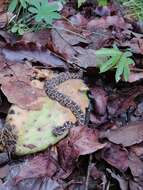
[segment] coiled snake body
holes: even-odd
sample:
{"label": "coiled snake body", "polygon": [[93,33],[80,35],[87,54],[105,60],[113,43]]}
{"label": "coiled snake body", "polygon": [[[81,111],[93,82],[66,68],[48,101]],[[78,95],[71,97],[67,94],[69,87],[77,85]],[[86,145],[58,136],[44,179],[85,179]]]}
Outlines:
{"label": "coiled snake body", "polygon": [[[84,125],[85,119],[85,115],[83,111],[81,109],[79,105],[68,96],[58,91],[56,87],[60,84],[70,79],[81,79],[83,75],[82,71],[80,71],[76,73],[64,72],[59,74],[58,76],[46,81],[44,85],[45,91],[49,98],[50,98],[57,101],[58,102],[63,106],[70,109],[75,116],[78,124]],[[53,134],[57,136],[58,135],[62,135],[65,130],[70,128],[74,126],[75,126],[75,124],[71,122],[68,121],[63,124],[63,126],[56,127],[53,131]]]}

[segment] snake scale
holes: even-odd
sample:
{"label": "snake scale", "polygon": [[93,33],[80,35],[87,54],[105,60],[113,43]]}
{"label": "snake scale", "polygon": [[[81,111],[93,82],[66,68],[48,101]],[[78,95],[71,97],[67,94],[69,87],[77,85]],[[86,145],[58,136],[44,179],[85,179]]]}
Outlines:
{"label": "snake scale", "polygon": [[[78,124],[84,125],[85,121],[85,115],[83,111],[81,109],[79,105],[68,96],[58,91],[56,87],[60,84],[68,80],[73,79],[82,79],[83,75],[83,73],[80,69],[80,71],[76,73],[64,72],[61,73],[55,77],[49,80],[46,80],[44,86],[45,91],[49,98],[53,100],[55,100],[63,106],[71,110],[71,111],[74,115],[76,118]],[[63,124],[63,126],[59,126],[54,129],[53,130],[53,134],[57,136],[60,135],[61,135],[65,132],[64,131],[70,128],[75,126],[75,124],[71,122],[68,121]]]}

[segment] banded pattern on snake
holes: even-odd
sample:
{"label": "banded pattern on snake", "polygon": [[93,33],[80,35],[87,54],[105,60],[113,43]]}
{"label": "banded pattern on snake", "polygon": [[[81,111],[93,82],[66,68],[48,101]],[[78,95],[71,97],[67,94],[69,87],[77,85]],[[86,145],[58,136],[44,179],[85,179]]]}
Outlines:
{"label": "banded pattern on snake", "polygon": [[[59,74],[58,76],[46,81],[45,82],[44,87],[45,91],[49,98],[53,99],[51,100],[55,100],[58,102],[63,106],[70,109],[76,118],[78,124],[84,125],[85,121],[85,115],[83,111],[81,109],[79,105],[68,96],[58,91],[56,87],[60,84],[68,80],[73,79],[82,79],[83,75],[82,71],[80,71],[76,73],[64,72]],[[53,134],[57,136],[60,135],[62,135],[64,131],[70,128],[75,126],[75,124],[71,122],[65,122],[63,125],[63,126],[56,127],[53,131]]]}

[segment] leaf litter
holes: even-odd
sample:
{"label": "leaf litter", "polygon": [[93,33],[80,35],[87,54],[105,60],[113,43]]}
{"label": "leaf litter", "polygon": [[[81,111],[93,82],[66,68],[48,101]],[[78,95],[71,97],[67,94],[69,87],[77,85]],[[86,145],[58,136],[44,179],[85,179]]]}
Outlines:
{"label": "leaf litter", "polygon": [[[36,32],[27,32],[20,38],[8,33],[5,29],[11,16],[6,12],[5,5],[5,1],[1,1],[0,28],[0,71],[0,79],[1,89],[0,98],[1,107],[0,111],[1,129],[5,129],[8,126],[12,130],[14,151],[10,153],[9,146],[5,147],[3,143],[3,135],[0,136],[0,190],[17,190],[48,190],[65,189],[69,190],[82,189],[104,189],[131,190],[142,189],[143,185],[142,179],[143,169],[143,152],[142,148],[143,138],[142,124],[143,104],[142,71],[143,50],[142,45],[143,34],[134,27],[136,20],[130,20],[130,23],[121,13],[117,3],[113,2],[106,6],[100,7],[96,3],[87,1],[80,5],[78,10],[74,1],[70,1],[63,5],[63,9],[61,13],[66,18],[63,20],[58,20],[53,24],[53,28],[41,30]],[[85,126],[78,126],[67,131],[62,136],[56,137],[52,135],[52,129],[57,126],[62,125],[67,121],[75,122],[77,120],[69,109],[62,106],[56,101],[49,98],[45,93],[43,87],[44,81],[58,75],[58,73],[73,70],[73,63],[84,70],[84,81],[78,79],[66,81],[58,86],[59,91],[69,96],[80,105],[81,109],[86,112],[86,121]],[[116,79],[114,70],[117,66],[109,65],[112,69],[111,71],[101,72],[106,70],[105,66],[112,57],[114,52],[110,53],[110,59],[103,56],[97,56],[97,52],[104,53],[109,49],[112,50],[116,47],[126,56],[126,59],[132,59],[135,64],[129,65],[130,75],[125,70],[126,62],[124,58],[117,68]],[[121,70],[126,72],[123,78]]]}

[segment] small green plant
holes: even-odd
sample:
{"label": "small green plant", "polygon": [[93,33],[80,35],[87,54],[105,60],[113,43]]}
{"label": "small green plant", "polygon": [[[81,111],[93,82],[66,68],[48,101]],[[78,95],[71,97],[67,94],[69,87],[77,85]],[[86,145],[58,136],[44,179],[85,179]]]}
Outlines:
{"label": "small green plant", "polygon": [[19,35],[23,35],[26,31],[30,31],[30,30],[26,25],[19,22],[16,23],[15,22],[11,28],[11,32],[14,33],[18,33]]}
{"label": "small green plant", "polygon": [[143,21],[143,0],[118,0],[118,2],[122,4],[124,10],[123,11],[127,17],[129,17],[139,20]]}
{"label": "small green plant", "polygon": [[[98,5],[101,6],[107,6],[108,2],[108,0],[97,0]],[[87,0],[78,0],[78,9],[83,3]]]}
{"label": "small green plant", "polygon": [[78,9],[83,3],[87,0],[78,0]]}
{"label": "small green plant", "polygon": [[107,61],[99,65],[100,70],[100,74],[101,73],[105,72],[109,70],[116,69],[115,79],[117,83],[121,78],[123,75],[124,80],[127,82],[130,74],[130,70],[129,65],[134,63],[133,59],[129,58],[133,55],[132,54],[130,51],[122,52],[117,48],[103,48],[101,49],[96,51],[96,56],[104,58],[103,57],[107,58]]}
{"label": "small green plant", "polygon": [[107,6],[108,2],[108,0],[97,0],[99,6]]}
{"label": "small green plant", "polygon": [[21,35],[25,32],[30,31],[36,31],[37,29],[48,28],[52,26],[53,21],[54,21],[57,19],[61,18],[61,17],[58,10],[59,10],[59,3],[64,2],[63,0],[57,1],[56,1],[49,3],[48,0],[12,0],[9,5],[8,10],[10,12],[14,13],[15,15],[14,19],[12,21],[9,26],[9,30],[14,33]]}
{"label": "small green plant", "polygon": [[11,0],[10,5],[9,3],[8,11],[10,12],[14,12],[17,7],[20,6],[20,8],[24,7],[22,8],[26,9],[28,5],[28,2],[30,1],[26,0]]}
{"label": "small green plant", "polygon": [[35,21],[38,22],[42,22],[42,21],[46,23],[46,24],[51,26],[54,20],[61,18],[60,14],[57,12],[58,8],[58,4],[56,3],[48,3],[48,1],[46,0],[38,1],[32,0],[31,3],[30,8],[29,6],[28,11],[34,14],[35,16]]}

